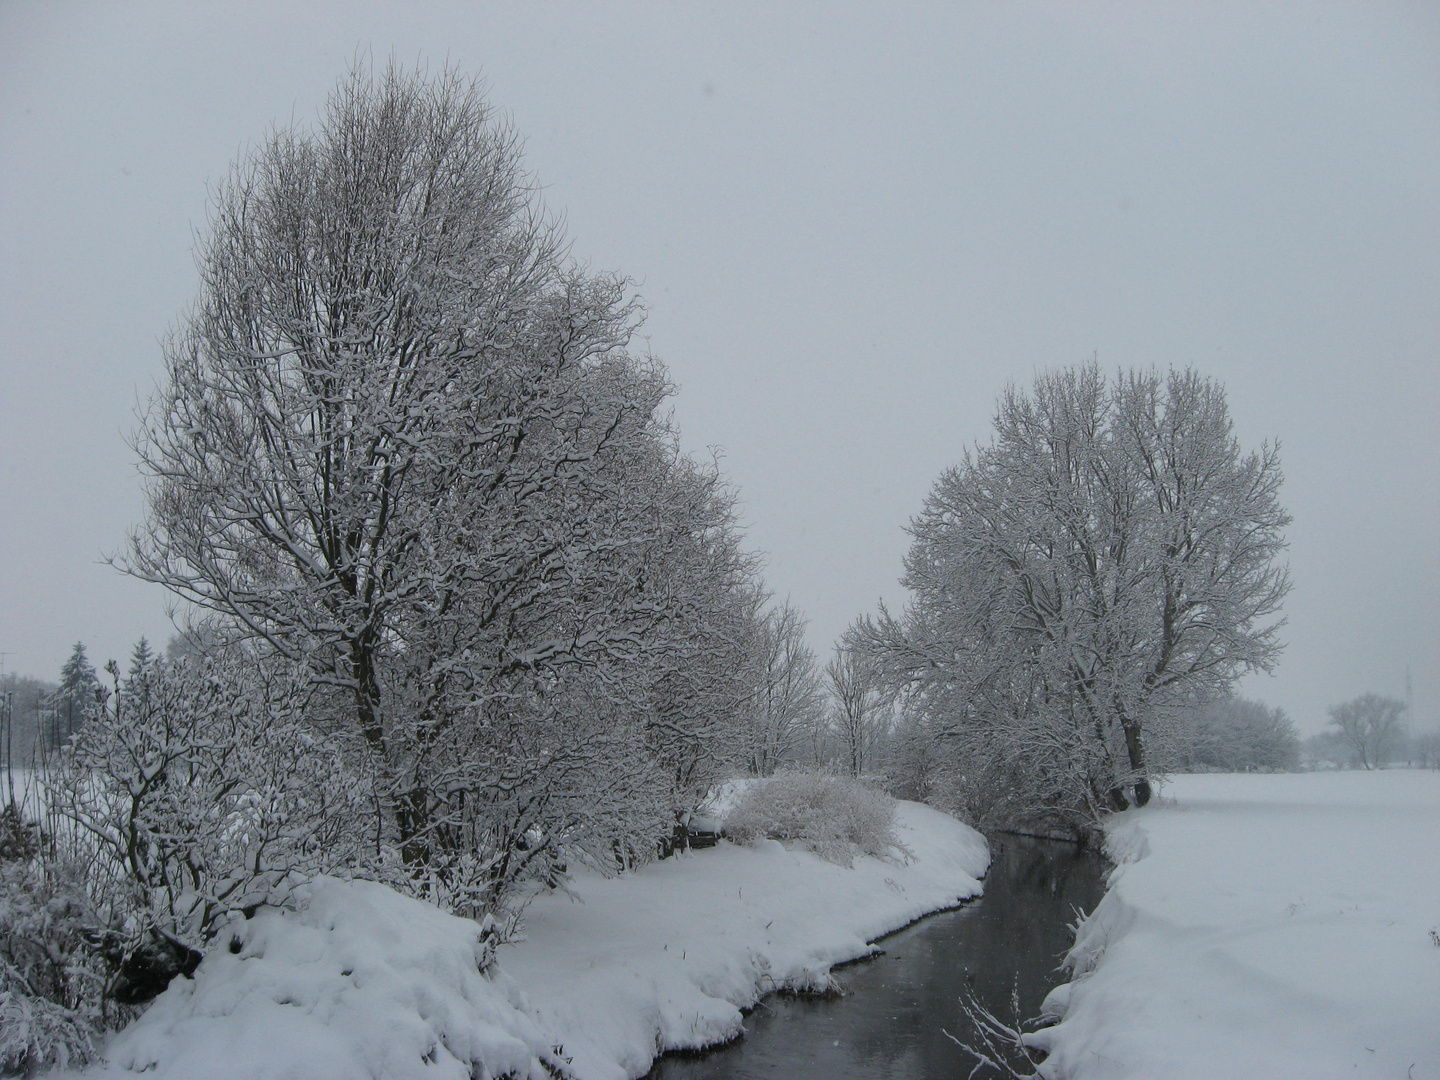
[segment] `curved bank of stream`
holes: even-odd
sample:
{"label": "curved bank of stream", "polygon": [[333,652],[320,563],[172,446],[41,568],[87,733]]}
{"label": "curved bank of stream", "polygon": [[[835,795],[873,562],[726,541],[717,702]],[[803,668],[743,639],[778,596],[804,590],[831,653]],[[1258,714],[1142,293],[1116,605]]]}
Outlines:
{"label": "curved bank of stream", "polygon": [[1001,1019],[1012,1020],[1011,994],[1018,989],[1022,1017],[1034,1016],[1044,995],[1065,977],[1056,967],[1070,946],[1077,909],[1090,911],[1103,895],[1105,863],[1100,856],[1062,842],[1003,834],[991,841],[992,859],[982,898],[961,908],[930,916],[880,941],[884,954],[842,968],[836,974],[849,993],[840,1000],[771,995],[747,1017],[743,1039],[701,1054],[669,1055],[658,1060],[648,1080],[736,1080],[765,1077],[792,1080],[934,1080],[968,1076],[975,1063],[944,1032],[968,1042],[973,1038],[957,1003],[969,988]]}

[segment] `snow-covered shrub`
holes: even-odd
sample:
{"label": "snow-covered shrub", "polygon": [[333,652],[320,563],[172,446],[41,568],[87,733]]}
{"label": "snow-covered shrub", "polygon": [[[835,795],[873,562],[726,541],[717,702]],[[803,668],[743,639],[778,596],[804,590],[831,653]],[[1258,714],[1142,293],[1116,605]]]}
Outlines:
{"label": "snow-covered shrub", "polygon": [[0,864],[26,862],[36,857],[41,852],[41,833],[38,825],[27,818],[16,803],[12,802],[0,809]]}
{"label": "snow-covered shrub", "polygon": [[105,953],[120,979],[119,999],[143,1000],[164,987],[170,976],[194,965],[218,926],[236,912],[285,903],[292,889],[317,874],[354,867],[374,840],[373,817],[357,779],[360,766],[297,714],[304,701],[281,671],[266,670],[251,655],[221,651],[154,665],[131,682],[117,709],[98,709],[46,778],[46,800],[68,827],[56,844],[86,866],[86,890]]}
{"label": "snow-covered shrub", "polygon": [[818,773],[794,771],[780,774],[772,779],[750,785],[725,818],[724,834],[737,843],[751,843],[764,838],[794,842],[830,861],[849,866],[856,854],[886,857],[896,852],[909,855],[894,830],[895,800],[855,779]]}
{"label": "snow-covered shrub", "polygon": [[93,1056],[100,1030],[103,971],[92,946],[91,925],[81,867],[50,857],[45,839],[10,806],[0,816],[0,1075],[28,1075],[45,1067],[83,1064]]}

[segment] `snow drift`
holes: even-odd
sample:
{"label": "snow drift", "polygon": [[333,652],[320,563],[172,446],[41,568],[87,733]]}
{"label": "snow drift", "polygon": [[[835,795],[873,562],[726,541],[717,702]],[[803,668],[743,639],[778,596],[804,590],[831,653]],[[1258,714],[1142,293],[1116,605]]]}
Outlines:
{"label": "snow drift", "polygon": [[190,979],[176,979],[143,1016],[113,1040],[106,1055],[113,1068],[193,1080],[354,1080],[361,1077],[460,1080],[508,1076],[540,1079],[549,1075],[541,1063],[555,1057],[512,983],[499,972],[482,975],[480,927],[373,882],[321,879],[308,888],[308,904],[297,912],[268,908],[235,923]]}

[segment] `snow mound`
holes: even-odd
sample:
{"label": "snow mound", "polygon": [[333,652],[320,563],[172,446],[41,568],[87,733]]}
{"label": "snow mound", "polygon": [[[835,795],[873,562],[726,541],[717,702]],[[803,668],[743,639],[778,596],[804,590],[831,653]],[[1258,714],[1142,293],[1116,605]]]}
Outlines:
{"label": "snow mound", "polygon": [[113,1039],[106,1052],[110,1070],[144,1072],[158,1080],[404,1080],[411,1077],[432,1080],[509,1077],[539,1080],[550,1075],[541,1062],[555,1062],[549,1044],[524,1009],[524,1000],[509,979],[497,971],[481,974],[480,927],[375,883],[321,878],[309,887],[308,903],[299,911],[265,909],[231,927],[229,948],[223,934],[191,979],[176,979],[143,1016]]}

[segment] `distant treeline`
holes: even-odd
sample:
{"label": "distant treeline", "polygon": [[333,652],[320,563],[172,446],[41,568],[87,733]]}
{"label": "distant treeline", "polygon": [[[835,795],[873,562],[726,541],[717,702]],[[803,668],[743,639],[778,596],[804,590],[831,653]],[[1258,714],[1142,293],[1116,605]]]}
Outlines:
{"label": "distant treeline", "polygon": [[1301,767],[1308,770],[1339,769],[1375,767],[1408,767],[1440,769],[1440,730],[1403,732],[1382,750],[1378,760],[1371,761],[1368,766],[1362,755],[1342,731],[1329,730],[1307,737],[1301,744]]}
{"label": "distant treeline", "polygon": [[1440,769],[1440,730],[1411,731],[1408,722],[1408,707],[1402,702],[1370,693],[1331,709],[1331,727],[1302,740],[1284,710],[1236,696],[1184,710],[1171,747],[1170,767],[1179,772],[1205,772],[1284,771],[1408,766]]}
{"label": "distant treeline", "polygon": [[1185,733],[1176,748],[1173,764],[1177,771],[1291,771],[1299,768],[1301,761],[1301,742],[1293,723],[1283,710],[1241,697],[1233,697],[1193,707],[1179,730]]}
{"label": "distant treeline", "polygon": [[54,725],[49,704],[58,689],[58,684],[27,676],[7,674],[0,683],[0,751],[9,761],[12,754],[15,766],[28,766],[39,756],[43,738],[48,742]]}
{"label": "distant treeline", "polygon": [[[77,641],[55,682],[27,675],[9,674],[0,679],[0,765],[24,768],[42,763],[53,750],[66,744],[83,726],[96,707],[104,703],[114,690],[105,683],[88,658],[85,645]],[[131,654],[128,673],[132,678],[155,658],[148,641],[142,637]],[[176,635],[166,648],[171,658],[190,647]],[[110,660],[104,673],[117,688],[121,669]]]}

